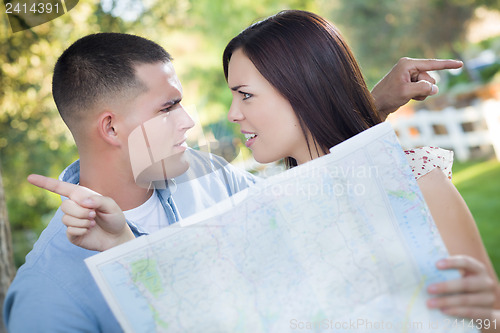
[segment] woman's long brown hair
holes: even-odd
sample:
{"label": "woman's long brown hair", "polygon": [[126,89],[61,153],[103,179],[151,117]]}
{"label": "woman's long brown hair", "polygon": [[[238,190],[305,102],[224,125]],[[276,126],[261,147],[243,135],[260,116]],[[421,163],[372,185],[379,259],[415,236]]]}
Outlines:
{"label": "woman's long brown hair", "polygon": [[[229,64],[232,54],[240,48],[252,62],[260,73],[289,101],[298,118],[312,158],[311,149],[325,153],[333,146],[359,133],[381,121],[358,65],[350,49],[334,25],[314,13],[288,9],[255,24],[247,28],[229,42],[223,54],[224,73],[227,81]],[[285,161],[288,168],[297,165],[296,160],[288,156]],[[307,133],[310,132],[313,142],[309,142]]]}

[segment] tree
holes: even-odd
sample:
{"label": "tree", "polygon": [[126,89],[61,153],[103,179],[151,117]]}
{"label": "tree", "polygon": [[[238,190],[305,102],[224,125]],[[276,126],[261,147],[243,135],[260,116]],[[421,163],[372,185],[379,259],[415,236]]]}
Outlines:
{"label": "tree", "polygon": [[[7,210],[3,185],[1,171],[0,172],[0,314],[3,312],[3,303],[8,288],[15,274],[15,270],[13,261],[12,242],[11,243],[10,227],[7,214]],[[6,332],[3,321],[3,317],[0,315],[0,333]]]}
{"label": "tree", "polygon": [[228,125],[226,114],[232,98],[223,76],[221,64],[222,51],[228,41],[240,31],[257,19],[274,14],[280,10],[289,8],[304,9],[321,13],[318,3],[329,1],[299,0],[244,0],[236,2],[217,0],[111,0],[107,1],[81,1],[69,12],[49,22],[24,31],[12,33],[6,15],[0,15],[0,113],[0,161],[4,176],[4,183],[14,248],[14,262],[18,266],[24,262],[24,258],[60,203],[60,197],[31,186],[25,179],[31,173],[38,173],[57,178],[63,168],[78,158],[72,137],[59,116],[51,94],[51,78],[54,65],[58,57],[71,43],[88,34],[109,31],[136,34],[155,41],[166,48],[173,56],[177,73],[183,84],[185,105],[196,105],[206,130],[212,130],[216,138],[237,136],[241,135],[235,126]]}
{"label": "tree", "polygon": [[4,184],[11,225],[12,237],[14,241],[14,260],[17,267],[24,262],[24,258],[60,203],[59,197],[31,186],[25,179],[31,173],[40,173],[54,178],[69,164],[78,158],[77,151],[71,135],[59,115],[51,95],[51,82],[53,67],[59,55],[76,39],[96,31],[117,31],[126,30],[122,21],[102,11],[100,4],[91,4],[87,2],[80,2],[76,7],[66,14],[45,24],[12,34],[5,14],[0,16],[0,87],[0,160],[4,178]]}
{"label": "tree", "polygon": [[493,10],[500,10],[500,2],[496,0],[407,0],[403,1],[393,0],[367,1],[363,0],[339,0],[338,6],[331,13],[334,22],[340,26],[343,33],[348,37],[369,84],[373,85],[400,57],[405,56],[421,58],[447,57],[461,59],[467,44],[466,35],[470,23],[474,20],[476,10],[480,5]]}

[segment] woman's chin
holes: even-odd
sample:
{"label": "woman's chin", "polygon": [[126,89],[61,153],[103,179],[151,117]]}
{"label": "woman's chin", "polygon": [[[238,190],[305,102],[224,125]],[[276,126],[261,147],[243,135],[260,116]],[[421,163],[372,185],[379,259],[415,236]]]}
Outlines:
{"label": "woman's chin", "polygon": [[279,157],[275,155],[271,156],[264,155],[260,154],[255,154],[257,153],[253,152],[253,156],[256,161],[262,164],[265,164],[272,163],[279,160],[283,158],[284,157]]}

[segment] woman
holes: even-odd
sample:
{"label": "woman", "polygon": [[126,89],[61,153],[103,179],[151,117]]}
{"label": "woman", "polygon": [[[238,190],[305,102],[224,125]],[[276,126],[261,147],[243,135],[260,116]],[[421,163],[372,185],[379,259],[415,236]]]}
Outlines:
{"label": "woman", "polygon": [[[223,54],[224,75],[234,96],[227,119],[239,124],[247,139],[246,143],[259,163],[267,163],[284,158],[287,166],[292,167],[328,153],[329,148],[381,122],[354,56],[338,31],[333,25],[315,14],[299,11],[285,11],[249,27],[230,41]],[[442,169],[449,167],[442,155],[442,150],[427,149],[423,151],[408,151],[410,164],[429,173],[415,172],[418,184],[445,243],[451,255],[468,255],[484,263],[491,279],[498,281],[471,214],[462,198],[445,174],[435,167],[428,169],[427,165],[441,165]],[[451,315],[468,316],[465,312],[450,309],[446,312]],[[442,308],[447,303],[436,300],[429,305]],[[500,291],[497,286],[496,291],[496,307],[500,306]]]}
{"label": "woman", "polygon": [[[355,59],[344,40],[334,26],[315,14],[299,11],[285,11],[248,27],[228,44],[223,55],[224,72],[234,98],[228,115],[229,120],[238,123],[247,138],[246,145],[251,148],[256,160],[265,163],[284,158],[288,167],[292,167],[328,153],[329,148],[381,122]],[[451,281],[430,286],[429,292],[435,294],[457,293],[457,295],[439,297],[429,301],[429,307],[441,308],[447,314],[471,318],[490,318],[491,307],[495,299],[500,300],[497,279],[476,228],[474,221],[463,200],[443,172],[435,168],[417,181],[451,255],[461,254],[466,256],[449,258],[437,264],[440,269],[458,268],[463,270],[465,276],[457,282]],[[106,212],[114,214],[97,241],[101,250],[134,238],[124,222],[124,218],[116,204],[108,198],[93,197],[90,203],[83,208],[67,200],[62,206],[64,213],[77,218],[62,219],[68,227],[68,236],[75,244],[89,248],[80,241],[88,229],[96,226],[94,219],[96,213],[91,208],[106,205]],[[74,201],[83,202],[84,197]]]}

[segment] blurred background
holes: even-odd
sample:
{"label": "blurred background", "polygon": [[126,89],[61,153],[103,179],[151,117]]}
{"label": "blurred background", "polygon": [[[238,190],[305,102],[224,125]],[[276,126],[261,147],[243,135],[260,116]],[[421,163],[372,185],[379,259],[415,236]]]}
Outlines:
{"label": "blurred background", "polygon": [[[465,61],[464,70],[443,72],[436,75],[440,91],[439,95],[422,102],[412,102],[390,119],[405,147],[435,145],[455,150],[454,182],[472,211],[496,270],[500,273],[500,220],[500,164],[498,160],[500,145],[500,103],[500,0],[234,0],[109,0],[97,1],[83,0],[64,16],[33,28],[13,33],[3,6],[0,18],[0,138],[0,195],[0,247],[4,254],[11,250],[16,268],[22,264],[25,256],[60,204],[59,197],[30,185],[26,180],[27,175],[34,172],[56,178],[64,168],[78,158],[73,138],[58,115],[51,93],[52,70],[57,58],[72,42],[85,35],[98,32],[124,32],[144,36],[164,46],[174,57],[174,64],[184,88],[184,105],[194,105],[207,141],[219,141],[211,149],[224,155],[228,160],[266,176],[281,170],[279,165],[263,166],[249,159],[251,155],[246,148],[232,148],[227,143],[243,142],[237,126],[227,123],[226,114],[232,98],[224,79],[221,63],[222,51],[229,40],[250,24],[284,9],[304,9],[320,14],[338,26],[352,47],[370,88],[403,56],[419,58],[453,58]],[[12,249],[7,241],[9,227],[12,237]]]}

